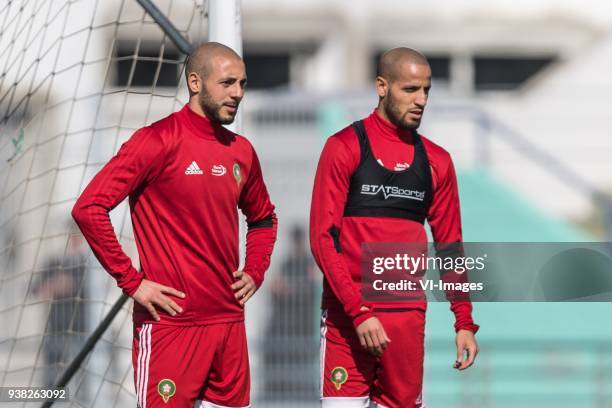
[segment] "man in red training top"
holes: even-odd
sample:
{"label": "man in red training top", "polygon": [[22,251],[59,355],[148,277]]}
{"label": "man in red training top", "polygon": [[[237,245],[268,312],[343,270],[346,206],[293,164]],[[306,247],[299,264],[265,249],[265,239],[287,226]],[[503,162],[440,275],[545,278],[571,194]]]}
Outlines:
{"label": "man in red training top", "polygon": [[[376,86],[379,98],[379,105],[368,117],[340,131],[328,139],[320,157],[313,192],[310,223],[312,252],[324,275],[321,351],[321,395],[323,407],[368,407],[371,399],[378,407],[397,408],[422,407],[423,350],[426,301],[375,303],[365,302],[360,294],[360,264],[362,244],[380,242],[428,242],[423,221],[428,220],[435,242],[440,243],[461,243],[461,222],[455,171],[449,153],[416,132],[426,105],[431,82],[431,70],[425,56],[410,48],[395,48],[383,54],[378,64]],[[463,370],[472,364],[478,351],[474,335],[478,328],[472,321],[470,301],[451,301],[451,308],[455,315],[457,358],[454,367]],[[398,188],[411,194],[383,194],[376,186]]]}
{"label": "man in red training top", "polygon": [[[276,217],[265,186],[257,156],[248,140],[226,129],[221,125],[232,123],[243,95],[246,78],[244,62],[233,50],[219,43],[206,43],[191,53],[186,68],[186,78],[190,96],[189,102],[179,111],[136,132],[93,179],[78,199],[72,214],[101,264],[117,281],[119,287],[135,300],[133,358],[138,407],[249,407],[250,381],[243,307],[261,284],[269,264],[277,229]],[[129,199],[134,232],[140,258],[141,272],[137,271],[118,243],[108,215],[127,195]],[[245,266],[239,271],[237,206],[246,216],[248,225]]]}

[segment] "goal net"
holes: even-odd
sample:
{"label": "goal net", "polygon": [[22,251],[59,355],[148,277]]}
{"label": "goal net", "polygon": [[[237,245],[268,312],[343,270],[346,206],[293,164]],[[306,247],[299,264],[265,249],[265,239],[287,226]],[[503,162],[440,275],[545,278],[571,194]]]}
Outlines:
{"label": "goal net", "polygon": [[[100,267],[70,218],[70,211],[79,193],[93,176],[135,130],[179,109],[188,98],[182,75],[185,56],[135,0],[12,0],[0,4],[0,328],[0,387],[53,385],[121,294],[114,282]],[[132,328],[129,301],[121,310],[69,384],[70,406],[115,407],[135,406],[131,352]],[[207,20],[205,0],[158,0],[154,3],[187,41],[193,45],[206,39]],[[124,250],[137,262],[137,257],[127,205],[123,204],[111,212],[111,219]]]}

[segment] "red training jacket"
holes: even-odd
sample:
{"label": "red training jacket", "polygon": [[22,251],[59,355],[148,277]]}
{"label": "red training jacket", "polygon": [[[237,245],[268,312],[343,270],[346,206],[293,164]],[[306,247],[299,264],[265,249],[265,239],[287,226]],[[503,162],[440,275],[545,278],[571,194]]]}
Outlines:
{"label": "red training jacket", "polygon": [[[312,198],[310,221],[310,238],[313,255],[324,274],[323,308],[344,311],[353,321],[355,327],[374,314],[371,310],[377,304],[365,304],[361,297],[360,272],[361,245],[365,242],[427,242],[426,231],[421,223],[405,219],[378,217],[343,217],[352,174],[356,171],[360,161],[360,145],[355,131],[350,125],[329,138],[322,151],[316,174]],[[449,152],[422,136],[432,172],[434,195],[427,219],[435,242],[446,243],[462,242],[462,237],[459,200],[454,167]],[[397,171],[406,169],[412,161],[414,154],[411,131],[399,129],[381,117],[376,110],[363,121],[374,156],[386,168]],[[471,302],[451,302],[451,309],[456,316],[455,330],[466,329],[476,332],[479,327],[473,323]],[[337,252],[333,239],[329,232],[334,224],[340,231],[341,253]],[[410,307],[426,309],[426,302],[409,302]],[[370,307],[369,311],[360,310],[364,306]]]}
{"label": "red training jacket", "polygon": [[[172,317],[159,308],[161,323],[180,325],[207,324],[244,320],[243,310],[230,287],[234,280],[232,273],[239,268],[239,232],[237,206],[246,216],[248,225],[246,257],[244,269],[260,286],[269,265],[277,228],[276,216],[263,180],[260,165],[254,149],[246,139],[195,113],[186,105],[182,110],[137,131],[91,181],[75,204],[72,214],[101,264],[115,279],[126,294],[132,295],[144,278],[178,289],[187,295],[184,299],[173,298],[184,311]],[[117,240],[108,213],[128,195],[134,233],[139,255],[142,273],[137,271]],[[154,322],[145,308],[136,302],[134,309],[134,323]]]}

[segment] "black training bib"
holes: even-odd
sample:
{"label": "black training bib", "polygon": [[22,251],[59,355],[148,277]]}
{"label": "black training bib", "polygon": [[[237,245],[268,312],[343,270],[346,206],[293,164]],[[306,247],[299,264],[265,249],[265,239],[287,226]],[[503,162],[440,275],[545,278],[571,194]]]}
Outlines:
{"label": "black training bib", "polygon": [[344,212],[344,216],[383,217],[403,218],[423,223],[426,219],[433,196],[433,184],[430,166],[425,148],[419,135],[414,131],[414,160],[408,169],[401,171],[390,171],[377,162],[374,156],[362,121],[356,121],[352,125],[358,137],[361,155],[359,166],[352,176]]}

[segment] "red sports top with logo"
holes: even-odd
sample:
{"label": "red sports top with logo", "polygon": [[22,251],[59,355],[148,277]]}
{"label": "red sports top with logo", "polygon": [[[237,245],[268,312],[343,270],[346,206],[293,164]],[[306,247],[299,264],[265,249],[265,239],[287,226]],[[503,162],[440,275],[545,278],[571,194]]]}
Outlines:
{"label": "red sports top with logo", "polygon": [[[235,298],[230,286],[234,281],[232,273],[239,268],[239,244],[238,207],[246,216],[248,226],[246,256],[244,269],[260,286],[270,262],[270,257],[276,237],[276,216],[263,180],[259,161],[252,146],[246,139],[195,113],[186,105],[183,109],[136,132],[90,182],[74,206],[73,216],[102,266],[112,275],[126,294],[132,295],[144,278],[178,289],[187,295],[184,299],[173,298],[184,311],[173,317],[159,309],[161,323],[180,325],[221,323],[244,320],[243,308]],[[142,273],[136,270],[117,240],[108,213],[128,195],[134,232]],[[153,322],[152,316],[137,302],[134,307],[134,323]]]}
{"label": "red sports top with logo", "polygon": [[[406,219],[379,217],[358,217],[344,216],[344,209],[352,175],[360,164],[360,145],[355,131],[349,126],[329,138],[322,152],[316,174],[311,207],[310,230],[311,247],[316,260],[324,274],[323,307],[331,312],[342,311],[348,315],[356,326],[373,315],[371,309],[382,305],[366,304],[361,299],[360,256],[362,242],[427,242],[427,236],[423,224]],[[421,135],[432,172],[434,196],[427,217],[434,241],[442,243],[461,242],[462,238],[459,199],[454,167],[449,153]],[[399,129],[381,117],[376,110],[363,121],[373,154],[379,163],[390,170],[401,171],[409,167],[414,155],[411,131]],[[455,330],[467,329],[475,332],[479,327],[473,323],[471,303],[466,301],[451,302],[451,309],[456,316]],[[336,249],[334,239],[330,233],[334,226],[339,230],[341,253]],[[406,302],[406,306],[426,309],[426,302]],[[371,311],[363,311],[361,306],[368,306]]]}

